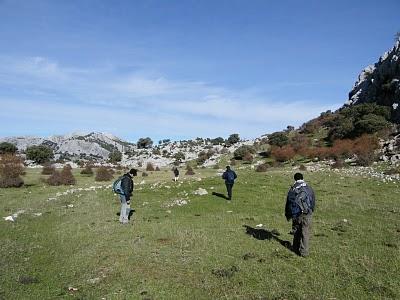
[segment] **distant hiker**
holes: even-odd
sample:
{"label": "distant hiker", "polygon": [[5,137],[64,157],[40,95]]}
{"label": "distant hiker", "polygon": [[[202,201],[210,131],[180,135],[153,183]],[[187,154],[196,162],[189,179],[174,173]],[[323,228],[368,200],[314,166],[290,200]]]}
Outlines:
{"label": "distant hiker", "polygon": [[303,179],[303,175],[300,173],[295,173],[294,178],[295,182],[288,191],[285,209],[285,215],[288,221],[292,218],[292,231],[294,231],[293,246],[293,251],[297,254],[304,257],[309,254],[309,242],[312,220],[312,214],[315,208],[315,195],[313,190]]}
{"label": "distant hiker", "polygon": [[226,170],[223,174],[221,178],[225,180],[226,189],[227,187],[228,200],[231,200],[232,198],[232,190],[234,183],[234,181],[237,177],[236,173],[232,170],[231,170],[230,166],[226,166]]}
{"label": "distant hiker", "polygon": [[174,180],[175,182],[179,180],[179,171],[177,167],[176,166],[173,170],[174,176]]}
{"label": "distant hiker", "polygon": [[129,220],[129,215],[131,210],[130,206],[130,202],[132,195],[134,184],[132,178],[137,175],[137,171],[136,169],[132,169],[127,173],[125,174],[121,177],[120,190],[121,191],[119,195],[120,196],[121,208],[119,221],[123,224],[127,224]]}

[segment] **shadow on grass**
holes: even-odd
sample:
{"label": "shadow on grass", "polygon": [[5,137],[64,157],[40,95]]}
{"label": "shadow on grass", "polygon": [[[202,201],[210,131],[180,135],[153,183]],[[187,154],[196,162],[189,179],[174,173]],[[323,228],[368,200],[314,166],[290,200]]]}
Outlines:
{"label": "shadow on grass", "polygon": [[215,192],[212,192],[212,195],[215,196],[222,198],[226,200],[228,200],[228,197],[227,197],[223,194]]}
{"label": "shadow on grass", "polygon": [[291,251],[293,251],[291,243],[288,241],[283,240],[278,237],[274,232],[269,231],[265,229],[258,229],[247,225],[243,225],[246,229],[246,234],[250,235],[259,240],[274,240],[278,242],[283,246]]}

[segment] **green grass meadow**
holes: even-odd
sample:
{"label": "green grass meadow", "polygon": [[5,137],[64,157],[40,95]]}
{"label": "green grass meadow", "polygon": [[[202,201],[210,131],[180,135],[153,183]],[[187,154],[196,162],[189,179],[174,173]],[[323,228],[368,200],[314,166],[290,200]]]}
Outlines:
{"label": "green grass meadow", "polygon": [[[118,223],[119,201],[107,186],[113,182],[95,183],[93,177],[85,177],[75,170],[76,186],[50,187],[41,181],[40,169],[28,169],[24,180],[26,184],[23,188],[0,189],[0,206],[1,218],[23,210],[14,223],[0,219],[0,299],[400,299],[400,183],[385,183],[360,177],[351,177],[328,171],[304,172],[306,181],[314,188],[317,199],[317,207],[314,215],[310,256],[306,258],[298,257],[283,245],[287,241],[292,241],[291,224],[284,217],[285,199],[294,171],[286,168],[270,170],[264,173],[258,173],[248,167],[237,168],[238,179],[233,189],[232,204],[211,192],[226,194],[224,183],[215,169],[197,169],[195,176],[182,176],[179,183],[172,182],[172,171],[153,172],[147,177],[136,177],[134,194],[131,206],[135,211],[128,226]],[[264,224],[257,230],[274,233],[272,238],[258,239],[246,233],[245,225],[255,228],[257,224]],[[189,201],[186,205],[169,206],[179,199]],[[200,187],[208,191],[207,195],[192,194]],[[56,195],[72,189],[77,192]],[[91,186],[104,186],[89,190]]]}

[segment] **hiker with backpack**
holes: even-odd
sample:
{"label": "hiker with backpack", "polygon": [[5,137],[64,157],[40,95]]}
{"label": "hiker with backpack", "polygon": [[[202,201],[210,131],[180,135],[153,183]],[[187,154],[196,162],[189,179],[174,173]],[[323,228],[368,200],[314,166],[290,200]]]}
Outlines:
{"label": "hiker with backpack", "polygon": [[309,240],[311,232],[312,217],[315,207],[315,195],[313,190],[303,179],[303,175],[297,172],[294,176],[295,183],[290,188],[287,195],[285,210],[285,215],[288,221],[292,219],[292,228],[294,235],[292,249],[296,254],[303,257],[308,256],[309,252]]}
{"label": "hiker with backpack", "polygon": [[228,197],[227,200],[231,200],[232,198],[232,190],[234,183],[234,182],[237,177],[236,173],[232,170],[231,170],[230,166],[226,166],[226,170],[223,174],[221,178],[225,180],[225,183],[227,190]]}
{"label": "hiker with backpack", "polygon": [[127,224],[129,221],[129,215],[131,210],[130,207],[130,202],[134,186],[132,177],[137,176],[137,169],[132,169],[121,177],[116,180],[113,185],[113,191],[118,194],[119,194],[121,205],[120,215],[119,220],[121,224]]}

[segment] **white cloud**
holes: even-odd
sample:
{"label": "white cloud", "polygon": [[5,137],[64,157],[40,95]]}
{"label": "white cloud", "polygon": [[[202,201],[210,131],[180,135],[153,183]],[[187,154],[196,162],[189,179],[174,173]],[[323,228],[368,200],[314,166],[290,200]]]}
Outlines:
{"label": "white cloud", "polygon": [[[0,104],[8,109],[2,111],[1,115],[10,117],[13,113],[19,119],[30,120],[36,124],[52,126],[57,121],[60,127],[65,129],[63,133],[78,129],[99,130],[110,131],[116,134],[133,135],[127,126],[132,126],[134,132],[141,131],[136,135],[145,135],[184,136],[189,137],[226,135],[233,132],[249,137],[284,128],[288,125],[296,126],[328,109],[333,109],[335,105],[316,105],[309,101],[293,102],[288,99],[283,99],[279,103],[272,101],[255,89],[242,90],[238,91],[216,86],[199,81],[171,80],[164,76],[150,76],[140,72],[125,74],[118,73],[117,69],[109,66],[103,68],[91,69],[65,67],[54,61],[41,57],[19,59],[0,57]],[[24,130],[30,135],[32,126]]]}

